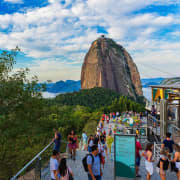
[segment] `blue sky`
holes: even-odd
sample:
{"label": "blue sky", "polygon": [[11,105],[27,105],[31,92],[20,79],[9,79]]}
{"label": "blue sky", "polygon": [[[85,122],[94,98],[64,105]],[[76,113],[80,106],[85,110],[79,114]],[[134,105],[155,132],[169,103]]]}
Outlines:
{"label": "blue sky", "polygon": [[70,79],[80,80],[81,67],[84,57],[92,42],[102,34],[114,39],[118,43],[122,45],[129,52],[137,66],[142,78],[180,76],[180,72],[178,67],[180,67],[180,13],[180,0],[119,0],[52,0],[0,0],[0,50],[10,50],[18,45],[22,52],[17,57],[16,69],[23,67],[30,67],[30,73],[38,76],[41,81],[50,80],[54,81]]}

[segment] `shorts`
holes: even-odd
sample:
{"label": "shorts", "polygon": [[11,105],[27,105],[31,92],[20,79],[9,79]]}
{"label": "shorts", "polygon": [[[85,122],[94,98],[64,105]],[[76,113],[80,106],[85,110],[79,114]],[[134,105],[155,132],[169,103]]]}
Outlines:
{"label": "shorts", "polygon": [[180,162],[175,162],[176,167],[180,172]]}
{"label": "shorts", "polygon": [[146,160],[145,163],[145,167],[147,172],[151,175],[153,174],[153,163]]}
{"label": "shorts", "polygon": [[73,144],[69,143],[68,146],[70,149],[77,149],[77,144],[75,143]]}
{"label": "shorts", "polygon": [[140,166],[140,162],[141,158],[140,157],[136,157],[136,166],[140,167],[138,166]]}
{"label": "shorts", "polygon": [[92,152],[92,149],[89,145],[88,147],[88,151],[91,152]]}

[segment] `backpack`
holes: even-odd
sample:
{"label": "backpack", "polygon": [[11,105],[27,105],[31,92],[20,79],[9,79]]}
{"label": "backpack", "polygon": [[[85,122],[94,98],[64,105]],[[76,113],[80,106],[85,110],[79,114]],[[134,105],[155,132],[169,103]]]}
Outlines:
{"label": "backpack", "polygon": [[[85,154],[87,155],[82,159],[82,162],[85,172],[88,172],[88,168],[87,159],[88,156],[91,156],[92,160],[92,166],[94,162],[94,157],[90,152],[89,154]],[[99,152],[98,156],[99,154],[100,161],[101,163],[101,155]]]}

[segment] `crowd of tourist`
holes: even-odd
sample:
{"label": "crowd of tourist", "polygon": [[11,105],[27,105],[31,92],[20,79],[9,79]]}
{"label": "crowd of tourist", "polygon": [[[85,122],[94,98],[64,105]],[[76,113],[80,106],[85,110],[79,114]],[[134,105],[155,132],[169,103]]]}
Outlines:
{"label": "crowd of tourist", "polygon": [[[106,159],[107,155],[113,153],[114,149],[113,129],[109,124],[109,128],[105,130],[104,126],[105,120],[108,125],[111,120],[119,119],[120,113],[116,113],[111,113],[108,115],[103,114],[102,118],[97,127],[95,134],[88,135],[83,130],[82,137],[82,150],[89,152],[83,160],[83,164],[84,168],[87,173],[88,180],[101,180]],[[139,133],[137,133],[136,138],[136,177],[142,177],[139,173],[140,164],[141,160],[141,156],[145,158],[145,168],[147,172],[146,179],[150,180],[154,172],[154,163],[156,163],[156,170],[160,176],[161,180],[166,180],[166,175],[168,170],[175,171],[177,176],[177,180],[180,180],[180,144],[175,144],[171,138],[171,134],[167,132],[166,139],[162,143],[161,147],[160,158],[157,164],[157,159],[153,159],[153,144],[148,143],[144,152],[142,149],[140,142],[138,141],[138,137]],[[59,151],[60,153],[61,137],[60,133],[56,129],[55,134],[53,141],[54,141],[53,153],[50,160],[51,180],[69,180],[73,179],[73,173],[70,167],[68,167],[66,163],[66,159],[60,156]],[[75,161],[76,159],[76,150],[79,146],[78,138],[73,129],[68,136],[67,141],[68,139],[68,146],[71,159]],[[140,120],[142,116],[140,113]]]}

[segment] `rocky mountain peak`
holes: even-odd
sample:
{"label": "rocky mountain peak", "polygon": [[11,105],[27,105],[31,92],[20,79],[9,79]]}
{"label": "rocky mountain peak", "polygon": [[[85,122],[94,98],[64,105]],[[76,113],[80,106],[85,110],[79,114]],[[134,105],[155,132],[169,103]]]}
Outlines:
{"label": "rocky mountain peak", "polygon": [[114,41],[112,39],[101,36],[101,37],[94,41],[85,57],[81,73],[81,89],[87,89],[95,87],[103,87],[108,88],[127,96],[131,96],[135,98],[143,94],[142,89],[139,72],[136,66],[128,52],[122,46],[118,44]]}

